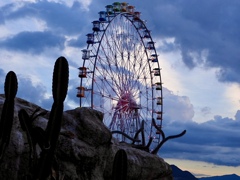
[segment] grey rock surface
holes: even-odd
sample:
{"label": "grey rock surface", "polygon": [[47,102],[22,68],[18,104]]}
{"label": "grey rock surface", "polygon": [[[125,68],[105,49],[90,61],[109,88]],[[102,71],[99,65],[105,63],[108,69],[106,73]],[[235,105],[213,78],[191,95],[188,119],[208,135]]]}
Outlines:
{"label": "grey rock surface", "polygon": [[[65,111],[63,114],[62,126],[56,151],[56,159],[59,170],[60,178],[66,180],[111,180],[113,161],[116,153],[119,149],[123,149],[127,152],[128,165],[127,176],[129,180],[172,180],[172,171],[170,165],[168,164],[160,157],[138,149],[133,148],[128,144],[119,142],[113,138],[110,131],[103,123],[103,113],[87,108],[76,108],[76,109]],[[0,164],[0,179],[25,179],[29,171],[29,146],[25,132],[21,128],[18,116],[18,111],[21,109],[25,109],[30,116],[38,106],[19,98],[15,98],[15,103],[14,120],[12,129],[10,142],[7,148],[2,161]],[[38,126],[45,129],[48,121],[49,111],[46,115],[38,117],[34,122],[34,126]],[[4,95],[0,95],[0,117],[2,112],[2,108],[4,101]],[[37,146],[38,156],[42,150]],[[47,110],[41,109],[42,112]]]}

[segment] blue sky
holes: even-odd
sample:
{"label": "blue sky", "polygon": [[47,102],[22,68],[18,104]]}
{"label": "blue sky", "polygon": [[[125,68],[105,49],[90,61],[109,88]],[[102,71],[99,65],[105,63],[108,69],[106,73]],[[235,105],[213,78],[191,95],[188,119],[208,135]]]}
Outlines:
{"label": "blue sky", "polygon": [[[152,36],[156,44],[160,64],[164,89],[164,120],[163,124],[164,130],[167,135],[177,134],[186,128],[187,133],[184,137],[167,142],[160,151],[160,156],[167,159],[173,159],[197,161],[212,163],[214,167],[223,166],[240,170],[239,152],[240,148],[240,86],[240,50],[240,35],[239,31],[240,13],[240,2],[236,0],[227,1],[223,0],[200,1],[194,0],[190,1],[178,0],[169,1],[165,0],[137,1],[131,0],[127,3],[134,5],[141,14],[142,19],[147,20],[147,26],[151,31]],[[65,104],[65,109],[77,108],[79,101],[76,97],[76,88],[79,83],[77,67],[81,66],[81,50],[86,48],[86,34],[91,32],[92,21],[98,19],[98,12],[104,10],[105,6],[113,3],[112,1],[94,0],[69,1],[53,0],[31,0],[25,1],[9,0],[0,2],[0,92],[3,92],[3,85],[6,73],[11,70],[15,71],[18,77],[19,85],[18,96],[48,109],[52,106],[51,90],[52,72],[55,60],[60,56],[64,56],[68,59],[70,66],[70,75],[68,95]]]}

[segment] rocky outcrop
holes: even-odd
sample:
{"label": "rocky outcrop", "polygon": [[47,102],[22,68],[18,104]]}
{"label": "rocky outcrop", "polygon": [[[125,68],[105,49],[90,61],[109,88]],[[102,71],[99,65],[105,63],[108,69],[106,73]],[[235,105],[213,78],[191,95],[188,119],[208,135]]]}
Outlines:
{"label": "rocky outcrop", "polygon": [[[55,154],[56,158],[55,167],[52,171],[52,174],[58,173],[60,178],[58,179],[70,180],[74,179],[83,180],[111,180],[114,157],[118,150],[123,149],[127,155],[127,179],[132,180],[172,180],[172,171],[170,166],[161,158],[156,155],[131,147],[129,144],[119,142],[112,137],[111,133],[103,123],[103,113],[87,108],[76,108],[76,109],[63,112],[63,117],[61,129]],[[0,162],[0,179],[25,179],[29,172],[30,150],[26,134],[21,127],[18,116],[19,109],[24,109],[28,114],[32,114],[39,107],[36,105],[19,98],[15,98],[14,118],[9,145],[6,149],[2,162]],[[33,125],[45,129],[49,118],[49,111],[44,115],[39,117],[34,121]],[[1,116],[4,99],[4,95],[0,95],[0,116]],[[37,146],[38,157],[40,152],[40,147]],[[47,111],[42,109],[39,111]]]}

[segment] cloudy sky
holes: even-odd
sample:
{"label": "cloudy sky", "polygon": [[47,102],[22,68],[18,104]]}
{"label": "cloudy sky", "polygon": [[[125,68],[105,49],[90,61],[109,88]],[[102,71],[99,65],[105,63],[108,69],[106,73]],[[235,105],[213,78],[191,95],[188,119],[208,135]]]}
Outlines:
{"label": "cloudy sky", "polygon": [[[221,0],[190,1],[178,0],[169,1],[165,0],[138,1],[129,0],[129,4],[134,5],[141,14],[141,18],[147,21],[147,26],[150,30],[156,45],[160,63],[164,90],[164,120],[163,124],[166,135],[176,134],[186,129],[187,133],[184,137],[167,142],[160,151],[160,156],[172,163],[189,170],[199,176],[226,173],[240,173],[240,161],[239,157],[240,147],[240,55],[239,49],[240,45],[240,0],[234,0],[229,1]],[[8,71],[13,70],[18,75],[19,87],[17,96],[30,101],[45,108],[50,109],[52,102],[51,91],[52,71],[55,60],[60,56],[66,56],[70,66],[70,75],[68,95],[65,104],[65,109],[70,109],[78,107],[78,100],[76,96],[76,88],[79,83],[77,67],[81,66],[81,50],[86,48],[86,34],[91,32],[92,21],[98,19],[98,12],[104,10],[106,5],[114,3],[108,0],[70,0],[66,1],[60,0],[1,0],[0,5],[0,93],[3,93],[4,80]]]}

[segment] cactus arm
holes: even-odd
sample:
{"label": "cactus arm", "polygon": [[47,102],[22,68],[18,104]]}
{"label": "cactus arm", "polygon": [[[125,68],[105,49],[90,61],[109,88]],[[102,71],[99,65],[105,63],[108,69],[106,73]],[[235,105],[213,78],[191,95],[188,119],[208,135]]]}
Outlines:
{"label": "cactus arm", "polygon": [[30,117],[24,109],[21,109],[18,113],[18,115],[20,123],[22,129],[26,134],[29,146],[29,178],[32,179],[33,174],[35,170],[33,169],[36,167],[37,163],[37,159],[36,144],[38,143],[41,149],[43,149],[43,140],[41,140],[45,138],[45,133],[43,129],[39,127],[33,127],[32,124],[34,120],[38,117],[46,114],[48,112],[46,111],[40,112],[40,113],[36,115],[36,114],[40,109],[41,108],[37,108],[32,114]]}
{"label": "cactus arm", "polygon": [[148,143],[146,146],[146,147],[148,150],[149,151],[150,146],[153,140],[153,138],[151,136]]}
{"label": "cactus arm", "polygon": [[45,116],[43,115],[47,114],[47,111],[43,111],[36,115],[35,114],[42,109],[39,107],[35,109],[35,110],[30,117],[30,122],[33,123],[33,122],[36,118],[40,116]]}
{"label": "cactus arm", "polygon": [[168,137],[163,139],[158,145],[151,153],[153,154],[157,154],[157,153],[163,144],[167,141],[171,139],[177,138],[183,136],[186,132],[186,130],[182,131],[180,134],[169,136]]}
{"label": "cactus arm", "polygon": [[6,100],[14,100],[15,97],[17,93],[18,85],[17,78],[16,74],[12,71],[9,71],[11,72],[8,72],[7,76],[6,76],[4,89],[5,93],[5,96]]}
{"label": "cactus arm", "polygon": [[[153,151],[151,151],[152,154],[157,154],[157,153],[164,143],[171,139],[177,138],[183,136],[186,132],[186,130],[185,130],[179,134],[175,135],[169,136],[166,138],[164,133],[161,128],[159,128],[156,124],[155,120],[153,118],[152,120],[152,124],[161,134],[163,138],[161,142],[157,145]],[[145,145],[132,145],[132,147],[143,150],[149,152],[150,152],[149,150],[151,144],[153,140],[153,139],[151,136],[148,143],[145,147]],[[142,128],[144,128],[143,126]]]}
{"label": "cactus arm", "polygon": [[12,71],[9,71],[7,75],[5,81],[4,89],[5,93],[5,99],[2,111],[2,113],[0,121],[0,160],[2,160],[5,150],[9,143],[10,139],[11,131],[13,122],[14,112],[14,99],[16,95],[18,86],[16,74]]}
{"label": "cactus arm", "polygon": [[[153,137],[150,137],[148,142],[146,146],[145,143],[141,145],[132,145],[132,147],[143,150],[147,152],[150,152],[149,148],[150,150],[150,146],[153,140]],[[142,135],[142,139],[143,137],[145,142],[145,137],[146,136]],[[144,134],[144,131],[141,132]]]}
{"label": "cactus arm", "polygon": [[36,148],[33,142],[32,136],[33,130],[31,126],[30,118],[25,110],[21,109],[18,114],[21,127],[23,130],[24,131],[26,132],[27,138],[29,145],[29,163],[30,173],[32,173],[37,157],[36,150]]}
{"label": "cactus arm", "polygon": [[69,69],[68,66],[69,66],[67,60],[63,57],[59,57],[56,62],[55,65],[53,74],[53,78],[52,89],[53,97],[54,101],[55,101],[63,103],[63,102],[65,99],[67,94],[68,88]]}
{"label": "cactus arm", "polygon": [[54,100],[50,114],[50,115],[46,130],[46,136],[44,144],[44,148],[41,154],[40,160],[39,162],[38,171],[36,174],[36,179],[44,179],[50,175],[52,163],[53,162],[55,147],[56,149],[57,142],[61,127],[61,123],[63,111],[63,103],[65,99],[67,93],[68,85],[68,79],[69,73],[68,64],[67,60],[63,57],[59,57],[56,62],[54,67],[53,78],[53,84],[52,88],[53,94],[53,100]]}
{"label": "cactus arm", "polygon": [[179,134],[175,135],[169,136],[166,138],[164,133],[161,128],[159,128],[156,124],[155,120],[153,119],[152,118],[152,123],[155,128],[159,131],[160,131],[163,138],[162,140],[155,148],[151,153],[153,154],[157,154],[157,153],[163,144],[170,139],[178,138],[179,137],[183,136],[186,132],[186,130],[185,130]]}
{"label": "cactus arm", "polygon": [[153,126],[160,132],[161,132],[161,134],[163,138],[164,139],[165,139],[165,135],[161,128],[159,128],[156,124],[156,122],[154,118],[153,117],[152,122]]}
{"label": "cactus arm", "polygon": [[141,128],[142,141],[142,145],[145,146],[145,139],[144,126],[144,121],[142,121]]}
{"label": "cactus arm", "polygon": [[39,107],[37,107],[29,118],[32,120],[35,119],[34,116],[38,111],[40,111],[41,108]]}
{"label": "cactus arm", "polygon": [[114,158],[112,174],[112,179],[115,180],[126,180],[127,178],[127,155],[125,151],[126,150],[121,149],[119,150],[118,150]]}
{"label": "cactus arm", "polygon": [[38,144],[42,151],[43,149],[44,151],[44,140],[46,135],[44,130],[40,127],[34,127],[32,131],[32,137],[34,145]]}
{"label": "cactus arm", "polygon": [[137,142],[141,142],[141,140],[135,139],[131,137],[125,133],[121,131],[120,131],[117,130],[113,131],[110,133],[115,134],[116,133],[121,134],[132,141],[134,142],[132,143]]}
{"label": "cactus arm", "polygon": [[145,146],[145,142],[144,131],[144,121],[142,121],[141,126],[141,128],[136,132],[134,137],[133,138],[131,137],[127,134],[121,131],[115,130],[110,133],[115,134],[117,134],[115,133],[121,134],[125,137],[132,141],[132,145],[136,142],[141,142],[138,138],[137,140],[137,138],[140,132],[142,135],[142,141],[143,146]]}
{"label": "cactus arm", "polygon": [[61,127],[61,123],[63,108],[63,104],[58,104],[55,102],[54,102],[50,113],[49,120],[46,130],[46,135],[45,148],[51,147],[55,148],[60,131]]}
{"label": "cactus arm", "polygon": [[52,145],[50,146],[55,146],[56,143],[60,132],[61,126],[61,122],[64,104],[63,103],[65,99],[67,93],[68,85],[68,76],[69,72],[68,68],[68,64],[67,60],[63,57],[59,57],[61,58],[58,58],[55,64],[53,75],[53,84],[52,88],[53,94],[53,98],[54,102],[50,113],[49,121],[47,125],[46,131],[47,141],[46,139],[46,144],[50,143]]}
{"label": "cactus arm", "polygon": [[[144,129],[144,121],[141,122],[141,127],[135,134],[134,139],[138,139],[137,138],[139,134],[140,132],[142,136],[142,145],[145,146],[145,142]],[[134,142],[131,143],[134,144]]]}

